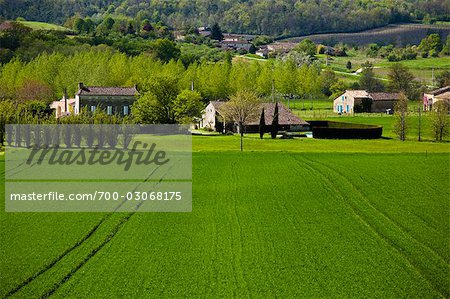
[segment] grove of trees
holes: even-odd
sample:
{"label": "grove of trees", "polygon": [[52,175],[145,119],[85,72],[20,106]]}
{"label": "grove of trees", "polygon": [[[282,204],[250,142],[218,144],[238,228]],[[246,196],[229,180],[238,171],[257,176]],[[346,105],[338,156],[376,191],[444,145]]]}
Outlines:
{"label": "grove of trees", "polygon": [[[153,1],[135,0],[88,0],[78,1],[56,0],[1,0],[0,5],[0,16],[10,20],[20,17],[32,20],[63,24],[68,18],[78,15],[83,18],[90,17],[93,21],[111,15],[130,17],[137,21],[139,26],[147,19],[156,22],[161,21],[174,28],[183,28],[187,26],[197,26],[212,25],[218,21],[223,30],[230,32],[275,35],[301,35],[322,32],[334,32],[357,31],[381,26],[392,23],[404,22],[414,20],[422,20],[428,23],[438,20],[448,20],[450,14],[447,0],[399,0],[393,1],[387,0],[349,1],[327,0],[317,1],[311,0],[299,1],[285,0],[273,1],[207,0],[182,1],[178,0],[157,0]],[[80,31],[89,31],[91,26],[82,21],[77,21]],[[124,30],[128,29],[128,24],[124,24]]]}

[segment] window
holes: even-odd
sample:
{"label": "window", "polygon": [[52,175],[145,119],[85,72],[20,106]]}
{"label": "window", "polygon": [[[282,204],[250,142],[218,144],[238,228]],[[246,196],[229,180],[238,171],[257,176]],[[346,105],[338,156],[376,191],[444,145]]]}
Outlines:
{"label": "window", "polygon": [[123,113],[124,115],[128,115],[129,113],[129,107],[128,106],[124,106],[123,109]]}
{"label": "window", "polygon": [[95,112],[96,108],[96,106],[95,105],[91,105],[91,112]]}
{"label": "window", "polygon": [[107,115],[112,115],[113,113],[113,107],[111,106],[107,106]]}
{"label": "window", "polygon": [[349,110],[349,105],[346,105],[346,112],[349,112],[350,108]]}

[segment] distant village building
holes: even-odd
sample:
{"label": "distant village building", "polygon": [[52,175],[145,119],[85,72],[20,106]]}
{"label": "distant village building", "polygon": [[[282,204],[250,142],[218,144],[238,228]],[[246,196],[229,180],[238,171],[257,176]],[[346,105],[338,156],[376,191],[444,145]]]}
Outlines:
{"label": "distant village building", "polygon": [[297,44],[296,43],[288,42],[274,42],[276,43],[269,44],[267,45],[267,49],[269,53],[278,54],[284,54],[289,52],[293,49],[294,49]]}
{"label": "distant village building", "polygon": [[263,58],[268,58],[269,54],[269,52],[267,46],[262,46],[254,53],[257,55]]}
{"label": "distant village building", "polygon": [[185,32],[181,31],[175,31],[173,32],[174,38],[177,41],[184,41],[186,37],[186,36]]}
{"label": "distant village building", "polygon": [[[238,132],[238,126],[231,121],[226,119],[222,114],[220,110],[222,106],[225,102],[221,101],[211,101],[205,109],[200,122],[200,128],[208,128],[215,131],[220,132],[229,131]],[[295,115],[286,107],[282,103],[278,103],[278,114],[279,130],[284,131],[304,131],[309,129],[309,123],[301,119]],[[273,119],[275,108],[275,103],[261,103],[259,110],[260,112],[259,117],[254,121],[248,124],[244,128],[246,133],[254,133],[259,131],[260,117],[262,113],[262,109],[264,109],[264,114],[266,131],[270,131]]]}
{"label": "distant village building", "polygon": [[235,50],[237,51],[242,50],[249,51],[252,45],[251,43],[245,40],[238,40],[234,41],[226,40],[222,40],[220,43],[221,48],[225,50]]}
{"label": "distant village building", "polygon": [[199,35],[203,36],[204,37],[210,37],[212,34],[211,29],[208,27],[202,26],[204,27],[199,27],[197,28]]}
{"label": "distant village building", "polygon": [[255,36],[254,35],[238,34],[227,33],[223,33],[223,40],[226,41],[239,41],[244,40],[250,42],[254,39]]}
{"label": "distant village building", "polygon": [[395,106],[400,98],[400,93],[398,93],[378,92],[380,93],[371,93],[369,94],[372,100],[371,111],[369,111],[375,113],[380,112],[387,112],[390,108],[393,112]]}
{"label": "distant village building", "polygon": [[341,114],[350,114],[362,112],[367,112],[371,113],[393,111],[396,104],[400,97],[400,93],[369,93],[364,90],[347,90],[347,91],[335,99],[333,103],[333,112]]}
{"label": "distant village building", "polygon": [[450,86],[446,86],[444,87],[430,92],[424,93],[423,100],[423,107],[424,111],[431,111],[433,107],[434,104],[439,101],[444,101],[450,104]]}
{"label": "distant village building", "polygon": [[56,117],[58,118],[65,115],[75,114],[79,114],[81,110],[85,107],[90,111],[94,113],[96,109],[102,109],[109,115],[128,115],[131,110],[131,106],[134,102],[138,94],[137,87],[110,87],[88,86],[84,86],[83,83],[78,83],[78,90],[74,98],[68,98],[66,93],[61,100],[53,102],[49,107],[56,110]]}

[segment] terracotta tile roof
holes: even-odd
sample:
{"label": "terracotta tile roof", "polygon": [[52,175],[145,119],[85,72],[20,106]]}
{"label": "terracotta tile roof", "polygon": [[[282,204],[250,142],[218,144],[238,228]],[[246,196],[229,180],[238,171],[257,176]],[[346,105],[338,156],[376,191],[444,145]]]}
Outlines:
{"label": "terracotta tile roof", "polygon": [[380,92],[378,93],[369,93],[370,97],[375,101],[392,100],[398,100],[400,97],[400,93],[394,93]]}
{"label": "terracotta tile roof", "polygon": [[436,96],[436,99],[450,100],[450,91],[446,91],[448,92],[445,92]]}
{"label": "terracotta tile roof", "polygon": [[346,90],[346,94],[354,98],[367,98],[369,97],[369,93],[366,92],[368,91],[362,90]]}
{"label": "terracotta tile roof", "polygon": [[444,87],[443,87],[439,89],[432,91],[426,93],[429,94],[436,96],[444,93],[450,91],[450,86],[446,86]]}
{"label": "terracotta tile roof", "polygon": [[77,95],[84,95],[105,96],[133,96],[137,94],[138,92],[136,88],[137,87],[109,87],[89,86],[84,86],[78,90]]}
{"label": "terracotta tile roof", "polygon": [[[295,115],[285,106],[281,103],[278,103],[279,124],[282,125],[306,125],[310,124],[308,123],[302,119]],[[275,103],[263,103],[261,109],[262,111],[262,107],[264,108],[265,118],[265,124],[267,125],[271,125],[272,123],[275,110]],[[259,124],[259,118],[258,121],[254,124]]]}

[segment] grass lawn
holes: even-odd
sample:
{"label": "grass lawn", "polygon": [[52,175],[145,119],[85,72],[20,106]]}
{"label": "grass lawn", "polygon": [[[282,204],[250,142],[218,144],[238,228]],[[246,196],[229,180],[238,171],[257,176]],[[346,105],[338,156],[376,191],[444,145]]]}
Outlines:
{"label": "grass lawn", "polygon": [[[427,58],[417,57],[418,59],[401,61],[403,65],[411,69],[415,69],[419,70],[430,69],[434,68],[437,70],[442,69],[440,70],[450,69],[450,61],[449,57],[435,57],[437,58],[431,57]],[[388,68],[396,62],[390,62],[386,60],[381,61],[376,63],[377,66],[382,67]]]}
{"label": "grass lawn", "polygon": [[29,27],[34,30],[48,30],[67,31],[71,31],[70,29],[59,25],[41,22],[31,21],[19,21],[19,22],[28,27]]}
{"label": "grass lawn", "polygon": [[[369,61],[374,65],[374,71],[380,79],[387,79],[390,67],[397,62],[390,62],[385,59],[368,57],[362,53],[352,50],[348,50],[348,57],[331,57],[330,63],[329,67],[334,70],[340,79],[349,84],[358,80],[359,77],[351,73],[359,69],[364,62]],[[432,72],[434,67],[434,75],[436,76],[440,72],[444,70],[450,69],[450,61],[449,57],[440,57],[432,58],[434,57],[427,58],[417,57],[417,59],[400,61],[400,63],[408,68],[416,78],[429,84],[432,84]],[[325,68],[325,63],[326,55],[322,54],[317,56]],[[349,71],[346,67],[348,61],[352,62],[352,69]]]}
{"label": "grass lawn", "polygon": [[[56,297],[125,298],[150,297],[283,297],[379,297],[437,298],[449,296],[450,192],[450,143],[443,143],[388,140],[323,140],[305,139],[283,140],[260,139],[256,133],[244,136],[244,153],[239,153],[239,136],[193,136],[193,212],[186,213],[5,213],[3,199],[0,205],[0,297],[10,294],[14,298]],[[4,156],[0,156],[0,180],[4,180]],[[4,198],[4,185],[0,184],[0,197]],[[371,117],[362,117],[366,124]]]}

